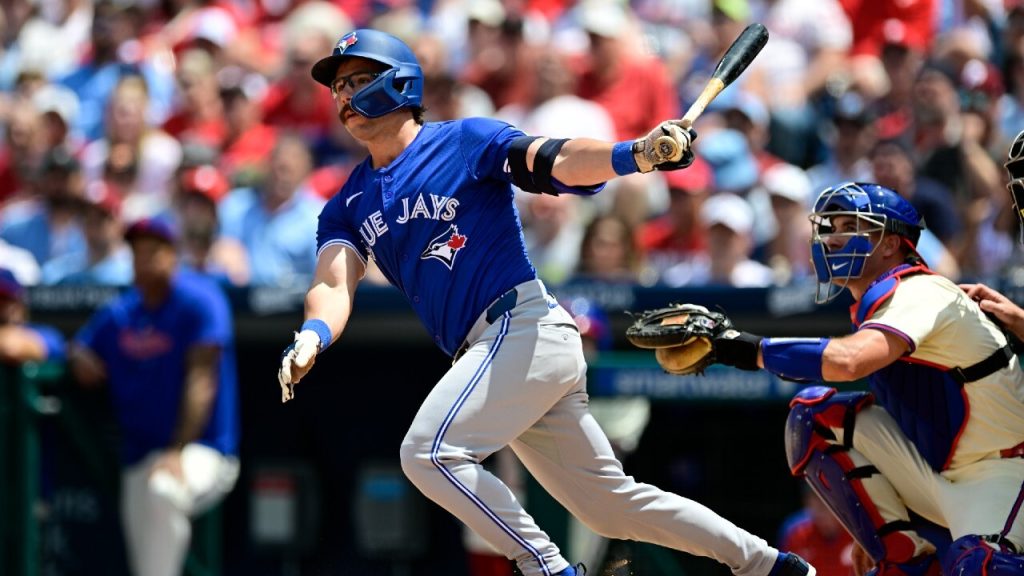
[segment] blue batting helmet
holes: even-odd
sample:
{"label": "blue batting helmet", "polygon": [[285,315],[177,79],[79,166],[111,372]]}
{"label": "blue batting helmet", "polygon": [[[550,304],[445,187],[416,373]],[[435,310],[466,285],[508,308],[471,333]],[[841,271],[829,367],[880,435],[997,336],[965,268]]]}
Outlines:
{"label": "blue batting helmet", "polygon": [[414,53],[402,40],[390,34],[370,29],[358,29],[345,35],[339,40],[331,54],[315,63],[311,71],[312,77],[321,84],[331,87],[339,65],[344,58],[357,57],[368,59],[388,66],[387,70],[352,96],[351,105],[356,112],[367,117],[379,117],[404,107],[421,106],[423,91],[423,73]]}
{"label": "blue batting helmet", "polygon": [[[870,234],[875,233],[899,235],[914,249],[925,224],[916,209],[905,199],[893,190],[877,184],[848,182],[822,191],[815,202],[810,218],[812,224],[811,259],[819,283],[816,301],[822,303],[832,300],[843,290],[851,279],[860,278],[865,262],[878,245],[871,242]],[[853,216],[857,227],[855,231],[841,231],[834,228],[832,219],[841,216]],[[847,240],[841,248],[832,250],[826,244],[826,239],[843,236]],[[842,281],[837,287],[835,280]]]}

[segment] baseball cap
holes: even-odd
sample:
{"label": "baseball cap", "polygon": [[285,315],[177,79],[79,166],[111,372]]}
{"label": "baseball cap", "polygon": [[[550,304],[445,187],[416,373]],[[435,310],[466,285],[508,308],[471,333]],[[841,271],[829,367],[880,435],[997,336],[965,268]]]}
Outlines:
{"label": "baseball cap", "polygon": [[758,126],[767,126],[770,121],[770,113],[763,100],[751,92],[734,88],[724,100],[720,97],[713,101],[708,110],[723,112],[734,110],[740,112],[754,124]]}
{"label": "baseball cap", "polygon": [[158,239],[170,244],[175,244],[177,241],[177,233],[172,224],[164,219],[158,218],[143,218],[132,223],[127,229],[124,235],[126,241],[131,242],[136,239],[142,237],[149,237]]}
{"label": "baseball cap", "polygon": [[76,94],[68,88],[52,84],[47,84],[36,91],[32,97],[32,103],[40,114],[53,113],[67,126],[71,126],[78,114],[79,106],[79,100]]}
{"label": "baseball cap", "polygon": [[750,150],[747,140],[740,132],[730,129],[724,129],[715,131],[707,135],[699,146],[702,157],[708,162],[712,169],[715,184],[718,189],[728,191],[739,191],[748,189],[757,183],[759,174],[757,162]]}
{"label": "baseball cap", "polygon": [[215,167],[211,165],[203,165],[184,171],[181,176],[180,185],[182,192],[190,192],[199,194],[207,198],[216,204],[224,197],[229,190],[230,186],[226,177]]}
{"label": "baseball cap", "polygon": [[579,24],[585,31],[602,37],[611,38],[617,37],[627,29],[627,14],[624,8],[617,2],[613,0],[584,0],[577,8],[578,12]]}
{"label": "baseball cap", "polygon": [[867,125],[874,121],[874,115],[864,97],[859,93],[850,91],[845,93],[836,100],[833,118],[836,121],[844,121],[854,123],[863,126]]}
{"label": "baseball cap", "polygon": [[25,294],[25,289],[10,270],[5,268],[0,268],[0,297],[20,301],[22,300]]}
{"label": "baseball cap", "polygon": [[707,227],[717,224],[723,225],[737,233],[745,235],[752,232],[754,220],[753,209],[746,200],[734,194],[728,193],[719,193],[713,195],[705,201],[701,209],[701,217]]}
{"label": "baseball cap", "polygon": [[710,166],[702,157],[697,156],[688,168],[664,172],[666,184],[670,190],[680,190],[692,194],[711,190],[714,186],[714,176]]}
{"label": "baseball cap", "polygon": [[812,184],[805,171],[797,166],[783,162],[774,165],[767,169],[762,177],[762,183],[765,189],[770,195],[782,197],[802,205],[809,205],[812,189]]}

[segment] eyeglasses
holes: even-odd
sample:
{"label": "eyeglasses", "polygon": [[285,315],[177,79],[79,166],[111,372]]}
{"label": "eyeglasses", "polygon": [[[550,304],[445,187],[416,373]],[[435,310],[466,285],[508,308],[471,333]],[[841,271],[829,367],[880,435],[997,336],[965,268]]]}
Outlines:
{"label": "eyeglasses", "polygon": [[360,71],[344,76],[340,76],[334,80],[331,86],[332,94],[337,95],[344,91],[347,86],[352,88],[353,93],[358,91],[380,76],[383,72],[372,72]]}

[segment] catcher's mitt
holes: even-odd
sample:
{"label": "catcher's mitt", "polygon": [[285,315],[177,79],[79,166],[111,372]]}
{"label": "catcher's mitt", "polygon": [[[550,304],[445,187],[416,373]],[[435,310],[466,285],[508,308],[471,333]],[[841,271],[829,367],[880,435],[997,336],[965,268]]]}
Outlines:
{"label": "catcher's mitt", "polygon": [[626,337],[631,343],[640,348],[655,349],[655,355],[659,364],[666,372],[683,375],[701,373],[715,361],[713,340],[720,333],[732,327],[732,323],[724,314],[713,312],[702,306],[690,304],[671,304],[667,307],[643,312],[626,331]]}

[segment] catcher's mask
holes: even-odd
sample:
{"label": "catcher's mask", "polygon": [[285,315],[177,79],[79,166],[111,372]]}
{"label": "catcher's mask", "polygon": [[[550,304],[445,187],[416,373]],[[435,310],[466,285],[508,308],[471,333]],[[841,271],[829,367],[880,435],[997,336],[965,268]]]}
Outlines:
{"label": "catcher's mask", "polygon": [[363,116],[373,118],[383,116],[402,107],[420,107],[422,102],[424,78],[421,68],[411,48],[398,38],[390,34],[370,29],[358,29],[341,37],[330,55],[316,62],[312,68],[311,75],[318,82],[332,89],[338,67],[345,58],[360,57],[389,66],[381,74],[354,93],[350,103],[354,111]]}
{"label": "catcher's mask", "polygon": [[[866,261],[887,233],[899,235],[916,254],[916,245],[924,224],[920,216],[910,203],[892,190],[877,184],[850,182],[826,189],[819,194],[809,218],[812,224],[811,259],[818,281],[815,300],[819,304],[831,301],[845,289],[851,279],[860,278]],[[850,222],[842,222],[843,229],[835,229],[835,220],[843,216],[850,217]],[[873,243],[870,236],[878,233],[878,241]]]}
{"label": "catcher's mask", "polygon": [[1014,212],[1018,220],[1020,233],[1019,240],[1024,244],[1024,131],[1020,131],[1009,148],[1007,161],[1003,164],[1009,176],[1007,188],[1010,193]]}

